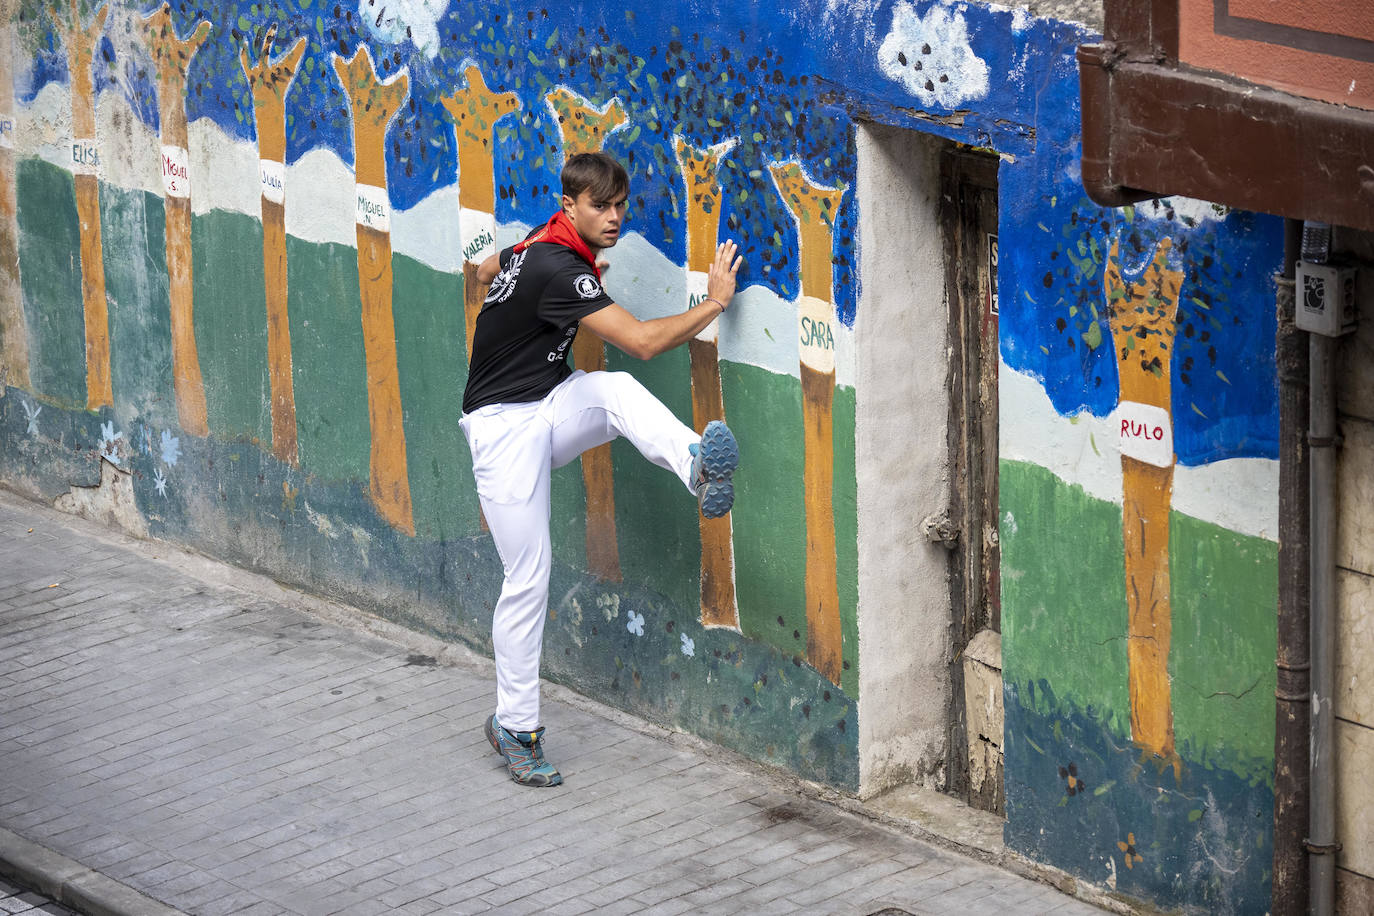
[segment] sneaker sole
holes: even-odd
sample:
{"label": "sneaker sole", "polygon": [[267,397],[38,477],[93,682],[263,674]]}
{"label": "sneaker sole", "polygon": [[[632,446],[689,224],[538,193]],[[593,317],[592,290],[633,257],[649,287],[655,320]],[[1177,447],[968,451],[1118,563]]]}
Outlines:
{"label": "sneaker sole", "polygon": [[507,759],[503,750],[501,749],[499,741],[494,729],[494,714],[488,718],[484,724],[484,732],[489,742],[497,753],[502,756],[503,760]]}
{"label": "sneaker sole", "polygon": [[733,505],[734,495],[732,475],[739,465],[739,454],[737,442],[733,434],[724,422],[715,419],[706,425],[699,446],[703,472],[709,480],[700,496],[699,502],[702,515],[707,518],[717,518],[729,512]]}

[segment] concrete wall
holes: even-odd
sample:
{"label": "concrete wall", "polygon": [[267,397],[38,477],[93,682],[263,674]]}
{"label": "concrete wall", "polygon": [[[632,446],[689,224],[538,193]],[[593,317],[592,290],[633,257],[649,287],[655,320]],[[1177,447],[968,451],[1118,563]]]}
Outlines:
{"label": "concrete wall", "polygon": [[1360,323],[1356,333],[1340,342],[1337,359],[1338,429],[1344,440],[1338,458],[1335,504],[1338,515],[1336,549],[1337,577],[1337,667],[1335,672],[1337,841],[1342,844],[1337,873],[1338,910],[1344,914],[1374,911],[1374,785],[1368,775],[1374,768],[1374,637],[1374,268],[1374,235],[1337,232],[1336,247],[1363,265],[1358,282]]}
{"label": "concrete wall", "polygon": [[949,667],[951,614],[948,553],[920,535],[920,521],[949,505],[949,451],[943,431],[948,425],[948,370],[943,235],[938,219],[940,185],[938,140],[913,132],[862,124],[858,133],[858,197],[866,217],[860,226],[861,294],[855,329],[858,367],[857,438],[860,605],[860,787],[866,795],[911,782],[943,786],[950,689]]}
{"label": "concrete wall", "polygon": [[[1023,6],[1036,16],[1081,24],[1098,33],[1102,32],[1104,19],[1103,0],[1032,0]],[[993,3],[997,0],[976,0],[976,2]]]}

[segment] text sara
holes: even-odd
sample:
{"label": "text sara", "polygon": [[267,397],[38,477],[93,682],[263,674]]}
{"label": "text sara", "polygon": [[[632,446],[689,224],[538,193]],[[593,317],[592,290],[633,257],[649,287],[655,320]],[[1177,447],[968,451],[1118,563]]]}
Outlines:
{"label": "text sara", "polygon": [[800,319],[800,343],[803,348],[817,349],[830,351],[835,349],[834,340],[830,323],[804,316]]}

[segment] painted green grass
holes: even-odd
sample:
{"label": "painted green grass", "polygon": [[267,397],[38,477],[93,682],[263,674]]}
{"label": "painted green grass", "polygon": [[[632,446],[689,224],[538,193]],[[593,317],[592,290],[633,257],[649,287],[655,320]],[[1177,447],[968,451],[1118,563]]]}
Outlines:
{"label": "painted green grass", "polygon": [[48,402],[67,407],[84,407],[87,399],[85,364],[85,326],[82,294],[80,244],[75,199],[75,183],[70,173],[37,159],[21,159],[16,166],[17,205],[21,286],[29,335],[30,380],[35,394]]}
{"label": "painted green grass", "polygon": [[480,533],[480,511],[472,476],[470,454],[459,423],[467,362],[464,324],[462,277],[436,272],[408,256],[393,256],[394,295],[393,314],[398,345],[398,364],[407,448],[407,464],[417,536],[432,539],[448,539],[471,536]]}
{"label": "painted green grass", "polygon": [[[192,484],[189,465],[158,464],[161,435],[175,437],[184,456],[196,449],[178,426],[172,373],[163,207],[159,195],[106,187],[101,189],[115,396],[113,417],[172,488],[192,487],[195,501],[168,500],[144,485],[145,509],[160,524],[191,533],[197,513],[232,491],[243,515],[282,530],[298,512],[329,513],[370,530],[379,523],[366,499],[371,432],[355,248],[287,238],[288,299],[300,467],[277,467],[271,453],[270,394],[261,224],[252,216],[223,211],[194,215],[192,223],[195,334],[205,387],[212,440],[222,446],[205,450],[209,479]],[[734,518],[736,579],[743,635],[796,664],[805,655],[805,514],[802,496],[802,404],[798,379],[727,361],[720,366],[727,415],[743,449]],[[462,308],[462,277],[395,255],[393,304],[410,485],[418,540],[439,544],[483,535],[467,447],[458,424],[467,363]],[[41,160],[25,160],[19,169],[25,296],[35,340],[35,386],[46,400],[75,408],[84,404],[84,329],[81,311],[74,187],[70,174]],[[612,445],[620,558],[625,581],[659,595],[682,617],[699,608],[700,552],[696,503],[673,475],[647,463],[623,440]],[[835,461],[834,499],[845,668],[841,686],[849,697],[857,696],[857,534],[854,453],[854,391],[837,387],[834,401]],[[586,570],[585,498],[579,462],[554,473],[551,514],[555,559],[569,569]],[[608,369],[631,371],[683,421],[691,422],[690,368],[685,347],[643,363],[609,349]],[[261,553],[238,545],[227,519],[205,546],[251,557]],[[372,566],[403,567],[400,557],[383,563],[373,550]],[[281,541],[291,566],[298,545]],[[327,560],[320,553],[300,568]]]}
{"label": "painted green grass", "polygon": [[[1121,507],[1063,482],[1043,468],[1020,462],[1000,462],[1004,678],[1022,689],[1039,682],[1123,739],[1130,737]],[[1272,780],[1277,584],[1277,544],[1260,538],[1250,537],[1174,512],[1171,517],[1172,642],[1170,664],[1176,744],[1185,761],[1226,768],[1257,780]],[[1044,704],[1046,693],[1036,692],[1037,703]],[[1055,711],[1036,706],[1042,716]]]}
{"label": "painted green grass", "polygon": [[217,209],[192,220],[192,239],[195,336],[205,388],[208,424],[212,435],[222,439],[245,439],[271,450],[271,397],[268,365],[267,322],[261,226],[256,220]]}
{"label": "painted green grass", "polygon": [[299,460],[302,468],[323,478],[357,481],[366,486],[370,475],[370,430],[367,409],[366,375],[356,251],[346,245],[309,243],[288,235],[288,306],[292,339],[294,386],[297,414]]}
{"label": "painted green grass", "polygon": [[112,386],[116,404],[122,415],[139,417],[148,424],[164,427],[176,427],[178,420],[172,377],[170,304],[165,263],[165,216],[161,198],[148,192],[123,190],[109,185],[101,185],[102,239],[111,336]]}

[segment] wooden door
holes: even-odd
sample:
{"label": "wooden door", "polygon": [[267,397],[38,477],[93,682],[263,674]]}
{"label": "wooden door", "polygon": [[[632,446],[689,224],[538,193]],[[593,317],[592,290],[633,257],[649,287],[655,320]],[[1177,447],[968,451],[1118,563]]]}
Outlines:
{"label": "wooden door", "polygon": [[951,520],[958,533],[950,544],[953,622],[952,698],[948,789],[981,809],[1003,811],[1001,762],[1000,555],[998,531],[998,427],[997,158],[960,149],[950,149],[942,158],[942,223],[946,239],[946,270],[951,362]]}

